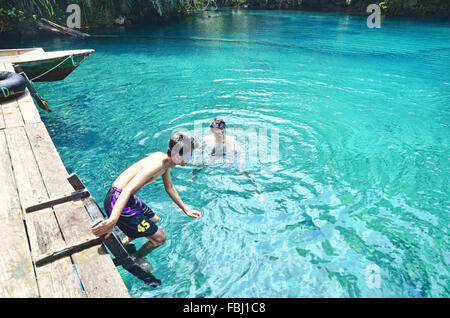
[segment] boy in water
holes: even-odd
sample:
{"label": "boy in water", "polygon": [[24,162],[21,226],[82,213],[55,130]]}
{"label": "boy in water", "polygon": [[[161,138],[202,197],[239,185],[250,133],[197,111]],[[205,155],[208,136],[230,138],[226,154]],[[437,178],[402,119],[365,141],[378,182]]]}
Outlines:
{"label": "boy in water", "polygon": [[196,146],[195,140],[189,134],[181,132],[174,132],[170,139],[167,153],[157,152],[135,163],[123,172],[119,176],[113,183],[104,200],[104,208],[109,218],[103,221],[92,229],[93,234],[97,236],[105,235],[108,237],[116,224],[127,236],[123,242],[124,244],[129,243],[136,238],[145,236],[148,240],[137,253],[137,257],[142,257],[165,242],[166,234],[156,224],[160,219],[154,212],[135,195],[141,189],[161,176],[167,193],[186,215],[194,218],[201,217],[201,212],[185,206],[173,185],[169,169],[177,165],[185,166],[192,157],[192,152]]}
{"label": "boy in water", "polygon": [[[212,134],[207,136],[203,138],[201,146],[198,152],[202,152],[209,148],[209,157],[210,161],[219,162],[224,162],[224,159],[230,159],[234,161],[234,154],[236,153],[238,157],[239,165],[239,173],[245,172],[244,168],[245,162],[245,152],[239,144],[234,137],[228,136],[225,135],[226,124],[222,119],[214,118],[210,125],[210,129]],[[195,166],[197,162],[198,153],[197,152],[193,163]]]}

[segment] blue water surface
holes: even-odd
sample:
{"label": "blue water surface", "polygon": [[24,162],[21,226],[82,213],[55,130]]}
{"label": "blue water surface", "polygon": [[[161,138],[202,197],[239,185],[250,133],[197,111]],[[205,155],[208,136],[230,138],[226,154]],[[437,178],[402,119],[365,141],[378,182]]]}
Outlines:
{"label": "blue water surface", "polygon": [[[120,272],[133,297],[450,297],[449,193],[450,157],[450,22],[441,21],[385,18],[380,29],[368,29],[365,16],[305,12],[222,10],[172,20],[163,24],[149,24],[137,28],[92,31],[109,37],[82,39],[23,39],[2,44],[9,47],[40,46],[47,50],[91,48],[97,51],[62,82],[37,84],[40,94],[48,100],[53,112],[41,115],[69,172],[76,172],[84,181],[98,202],[102,202],[108,188],[121,171],[148,154],[166,150],[169,136],[175,129],[188,129],[197,139],[201,137],[214,117],[224,118],[229,134],[238,136],[256,134],[257,138],[246,138],[248,176],[227,165],[214,165],[199,171],[192,181],[192,166],[171,169],[174,184],[185,203],[203,212],[203,218],[196,220],[185,216],[166,194],[161,179],[137,193],[161,218],[159,225],[167,234],[167,242],[147,256],[163,286],[153,289],[119,268]],[[261,155],[265,131],[269,152],[278,150],[278,159],[270,160]],[[147,240],[135,240],[138,248]]]}

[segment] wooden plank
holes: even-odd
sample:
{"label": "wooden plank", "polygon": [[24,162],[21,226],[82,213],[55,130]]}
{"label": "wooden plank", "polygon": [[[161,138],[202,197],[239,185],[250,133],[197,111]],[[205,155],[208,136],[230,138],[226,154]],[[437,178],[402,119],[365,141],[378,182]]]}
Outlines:
{"label": "wooden plank", "polygon": [[10,63],[5,63],[3,64],[4,70],[5,71],[10,72],[14,72],[14,68],[12,64]]}
{"label": "wooden plank", "polygon": [[5,132],[1,130],[0,135],[0,198],[1,196],[0,205],[0,220],[13,220],[18,222],[22,222],[22,213],[17,191],[15,185],[9,153],[6,141]]}
{"label": "wooden plank", "polygon": [[39,114],[39,112],[36,106],[35,105],[30,93],[27,89],[23,95],[17,97],[17,100],[21,114],[22,114],[23,120],[25,124],[36,123],[41,122],[41,118]]}
{"label": "wooden plank", "polygon": [[5,124],[4,120],[3,111],[2,107],[0,105],[0,130],[6,129],[5,128]]}
{"label": "wooden plank", "polygon": [[[22,126],[24,124],[23,120],[18,103],[16,98],[12,98],[8,100],[1,103],[1,107],[4,119],[4,128]],[[14,72],[14,68],[11,63],[3,63],[4,71],[10,72]]]}
{"label": "wooden plank", "polygon": [[[34,202],[48,198],[47,192],[27,136],[24,127],[5,129],[6,138],[11,158],[15,178],[20,200],[22,207],[30,205]],[[63,258],[44,267],[36,268],[36,273],[41,297],[83,297],[84,295],[73,267],[70,258]],[[25,216],[25,221],[27,228],[33,259],[52,250],[62,247],[66,245],[61,234],[58,223],[52,209],[48,208]]]}
{"label": "wooden plank", "polygon": [[73,192],[70,194],[61,196],[53,197],[49,199],[35,204],[31,206],[25,208],[25,211],[28,213],[40,210],[46,208],[54,206],[71,201],[72,201],[90,196],[90,193],[86,190],[80,190],[82,191],[77,191]]}
{"label": "wooden plank", "polygon": [[0,107],[0,130],[6,129],[5,128],[5,123],[3,114],[3,110],[1,106]]}
{"label": "wooden plank", "polygon": [[[40,122],[41,120],[38,109],[36,108],[30,93],[27,88],[24,94],[18,96],[13,100],[16,100],[24,123],[33,123]],[[10,63],[0,63],[0,71],[14,72],[14,66]],[[17,114],[13,113],[15,115],[8,119],[12,127],[17,126],[23,126],[20,123],[20,119],[18,119]],[[0,122],[0,129],[1,127],[1,120]],[[18,121],[18,125],[13,123],[17,123]]]}
{"label": "wooden plank", "polygon": [[18,103],[15,97],[2,102],[1,106],[5,124],[5,128],[7,128],[23,126],[24,124],[23,120]]}
{"label": "wooden plank", "polygon": [[69,256],[75,253],[91,247],[93,246],[102,244],[102,240],[99,238],[92,238],[94,239],[89,239],[72,244],[64,247],[64,248],[50,252],[44,255],[39,256],[36,260],[35,264],[39,267],[39,266],[43,266],[60,258]]}
{"label": "wooden plank", "polygon": [[22,220],[22,213],[17,191],[14,180],[13,173],[5,136],[4,131],[0,131],[0,217],[0,231],[2,234],[2,249],[0,249],[0,298],[13,297],[38,297],[39,295],[31,257],[31,253],[27,241],[27,237],[24,224]]}
{"label": "wooden plank", "polygon": [[[73,260],[84,287],[86,294],[90,297],[129,297],[129,293],[112,260],[105,248],[101,247],[94,247],[72,255]],[[50,197],[72,192],[74,190],[67,180],[68,174],[50,137],[43,123],[37,123],[25,126],[33,151],[40,169],[41,174]],[[81,201],[75,201],[66,203],[53,207],[65,239],[67,244],[71,244],[83,239],[88,239],[94,237],[90,229],[91,221]]]}
{"label": "wooden plank", "polygon": [[[3,110],[1,106],[0,107],[0,130],[5,128],[5,124],[3,116]],[[0,61],[0,71],[6,71],[6,68],[5,63],[1,63]]]}

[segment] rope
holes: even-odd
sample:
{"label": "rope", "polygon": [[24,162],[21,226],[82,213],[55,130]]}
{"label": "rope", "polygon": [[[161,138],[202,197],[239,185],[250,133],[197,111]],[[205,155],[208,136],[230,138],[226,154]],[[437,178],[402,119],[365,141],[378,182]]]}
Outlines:
{"label": "rope", "polygon": [[73,54],[72,54],[69,56],[60,63],[53,67],[47,71],[37,76],[30,80],[33,81],[47,74],[55,69],[61,65],[69,59],[69,58],[72,59],[72,63],[74,67],[75,65],[75,63],[73,59]]}

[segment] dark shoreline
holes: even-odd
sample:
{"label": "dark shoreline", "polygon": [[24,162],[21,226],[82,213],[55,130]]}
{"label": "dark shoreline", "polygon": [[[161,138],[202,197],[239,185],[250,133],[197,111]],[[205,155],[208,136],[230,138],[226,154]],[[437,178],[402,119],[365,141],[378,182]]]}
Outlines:
{"label": "dark shoreline", "polygon": [[[277,10],[296,11],[313,12],[336,13],[350,14],[361,15],[370,15],[366,11],[367,6],[363,5],[359,7],[350,7],[333,5],[331,2],[330,4],[323,6],[319,7],[315,6],[308,6],[302,5],[301,7],[293,6],[283,6],[279,7],[271,6],[253,6],[249,4],[242,6],[236,6],[236,8],[244,9],[259,10]],[[417,9],[408,9],[404,8],[404,9],[398,12],[393,12],[382,10],[382,15],[392,17],[422,18],[429,18],[450,19],[450,10],[444,10],[440,12],[425,12],[421,10]]]}
{"label": "dark shoreline", "polygon": [[[268,8],[252,7],[224,7],[231,9],[250,10],[261,11],[265,10],[272,11],[283,11],[290,12],[294,11],[298,12],[323,13],[336,14],[365,16],[367,17],[371,14],[363,10],[348,9],[342,10],[319,10],[315,9],[293,8]],[[435,14],[431,14],[427,15],[421,14],[406,13],[398,15],[399,14],[389,14],[385,12],[381,12],[381,16],[385,17],[394,18],[405,18],[425,20],[433,19],[446,20],[450,21],[450,11],[439,15]],[[221,8],[219,9],[225,9]]]}
{"label": "dark shoreline", "polygon": [[[368,17],[371,14],[364,10],[360,10],[355,8],[322,8],[319,10],[312,8],[284,7],[280,8],[276,7],[270,7],[252,6],[249,5],[245,6],[218,7],[217,11],[236,10],[270,11],[301,12],[314,13],[353,15]],[[143,23],[143,21],[161,24],[176,18],[180,18],[201,13],[203,12],[194,12],[177,12],[170,16],[164,17],[157,16],[141,17],[132,22],[128,19],[128,23],[124,25],[120,25],[112,23],[100,23],[86,27],[82,27],[81,31],[89,33],[89,30],[126,28],[129,27],[137,27]],[[386,12],[382,12],[382,18],[415,19],[425,21],[435,20],[450,21],[450,16],[449,12],[442,12],[442,14],[421,14],[406,11],[401,14],[387,14]],[[0,32],[0,35],[4,38],[19,37],[30,37],[49,36],[48,34],[44,34],[35,28],[33,23],[29,23],[19,30],[15,30]],[[217,10],[206,10],[205,13],[213,13]]]}

